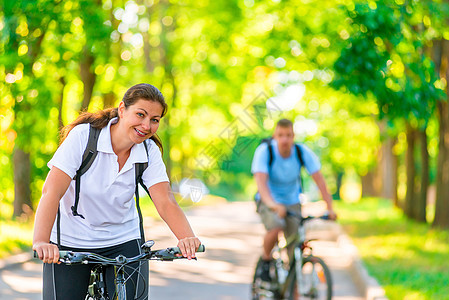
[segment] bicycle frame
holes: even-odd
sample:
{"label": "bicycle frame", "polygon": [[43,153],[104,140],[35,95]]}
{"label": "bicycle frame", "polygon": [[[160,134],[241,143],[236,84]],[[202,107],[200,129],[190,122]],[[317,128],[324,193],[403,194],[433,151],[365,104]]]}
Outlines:
{"label": "bicycle frame", "polygon": [[[92,297],[92,299],[99,299],[103,300],[110,299],[109,297],[105,297],[107,291],[104,285],[104,273],[103,266],[114,266],[115,270],[115,293],[111,299],[116,300],[127,300],[126,289],[126,281],[124,267],[132,263],[150,260],[167,261],[172,261],[176,259],[186,259],[182,257],[180,249],[177,247],[155,250],[150,250],[154,243],[151,239],[142,245],[143,253],[131,258],[120,255],[114,258],[109,258],[93,253],[85,252],[59,251],[60,255],[59,261],[68,265],[77,264],[95,264],[91,272],[100,278],[98,279],[94,278],[92,283],[89,287],[87,297]],[[204,252],[205,248],[204,245],[200,245],[196,252]],[[34,252],[34,257],[38,259],[36,251]],[[100,296],[95,292],[100,290]],[[100,283],[96,288],[96,283]]]}
{"label": "bicycle frame", "polygon": [[[301,296],[307,296],[312,298],[316,297],[317,291],[315,284],[312,280],[310,286],[304,286],[308,283],[307,279],[313,277],[309,274],[316,274],[315,269],[315,264],[320,264],[325,270],[325,282],[331,286],[331,280],[327,266],[323,266],[324,262],[312,255],[312,249],[306,239],[306,232],[304,224],[308,221],[315,218],[328,219],[328,216],[314,217],[307,217],[303,218],[295,213],[291,212],[287,212],[287,216],[300,218],[300,222],[297,234],[293,240],[288,241],[286,245],[281,248],[277,246],[275,252],[279,254],[275,261],[275,265],[276,271],[274,284],[265,296],[263,295],[265,288],[258,284],[257,277],[257,267],[253,283],[253,299],[259,299],[259,296],[263,298],[268,297],[268,299],[292,299],[297,292]],[[281,251],[294,246],[289,263],[287,276],[282,276],[282,273],[287,271],[281,258]],[[304,270],[302,266],[311,264],[313,270],[304,278]],[[307,250],[307,254],[303,253]]]}

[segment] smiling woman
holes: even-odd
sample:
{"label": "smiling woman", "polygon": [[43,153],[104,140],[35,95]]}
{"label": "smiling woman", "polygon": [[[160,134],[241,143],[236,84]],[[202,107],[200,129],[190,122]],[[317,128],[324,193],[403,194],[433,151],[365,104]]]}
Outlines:
{"label": "smiling woman", "polygon": [[[50,171],[44,184],[42,196],[36,214],[33,244],[33,248],[44,262],[44,278],[43,299],[83,299],[87,292],[91,265],[72,267],[57,263],[59,259],[59,249],[64,250],[91,252],[110,257],[121,255],[134,256],[140,254],[140,246],[144,241],[142,219],[138,204],[137,183],[146,187],[159,214],[179,240],[178,245],[184,257],[193,258],[200,242],[193,232],[184,214],[171,193],[165,167],[161,155],[162,145],[156,133],[158,129],[160,120],[166,114],[167,106],[163,96],[159,90],[150,84],[138,84],[128,90],[117,108],[103,110],[96,113],[84,113],[71,124],[64,128],[62,142],[55,154],[48,164]],[[138,284],[128,285],[126,293],[129,299],[135,299],[135,295],[140,295],[138,299],[146,299],[149,293],[145,283],[148,282],[148,266],[143,264],[129,266],[138,271],[129,272],[131,281]],[[113,267],[106,269],[106,285],[111,297],[115,291]],[[136,192],[136,204],[132,197]]]}
{"label": "smiling woman", "polygon": [[[142,106],[143,105],[151,106],[151,110],[161,108],[160,112],[155,111],[156,115],[159,113],[158,119],[162,118],[166,113],[168,108],[162,93],[155,87],[149,84],[139,84],[130,88],[125,94],[118,108],[110,108],[94,113],[84,112],[72,123],[63,128],[61,132],[61,143],[63,142],[69,133],[75,126],[86,123],[92,124],[92,127],[101,129],[105,127],[112,118],[119,117],[119,108],[122,112],[122,120],[123,118],[123,111],[132,107],[133,110],[140,108],[140,111],[135,113],[148,114]],[[157,127],[156,129],[151,135],[147,137],[152,139],[162,151],[162,144],[159,138],[156,134]],[[133,106],[138,102],[140,102],[140,106]]]}

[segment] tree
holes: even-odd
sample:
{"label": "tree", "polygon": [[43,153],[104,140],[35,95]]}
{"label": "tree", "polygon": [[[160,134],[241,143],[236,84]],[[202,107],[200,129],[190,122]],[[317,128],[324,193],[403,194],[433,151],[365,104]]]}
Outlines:
{"label": "tree", "polygon": [[36,62],[42,51],[41,45],[52,19],[53,9],[60,4],[56,2],[49,3],[45,1],[5,1],[4,6],[4,26],[2,42],[3,50],[1,63],[5,67],[7,87],[9,92],[14,100],[13,109],[15,121],[13,127],[17,135],[13,152],[14,162],[14,183],[15,189],[14,216],[19,216],[32,211],[31,190],[30,191],[31,169],[30,155],[32,142],[35,135],[40,135],[45,127],[35,123],[41,115],[48,115],[48,106],[42,103],[43,99],[52,97],[45,86],[44,80],[35,76]]}
{"label": "tree", "polygon": [[[439,136],[439,150],[437,176],[437,190],[435,210],[435,216],[433,226],[444,228],[449,228],[449,192],[447,188],[449,184],[449,133],[449,108],[447,100],[438,103]],[[434,56],[434,60],[436,64],[436,70],[440,73],[442,78],[449,79],[449,66],[443,66],[443,60],[447,60],[449,57],[449,41],[444,39],[440,40],[435,40],[433,48]],[[447,98],[449,98],[449,91],[446,85]]]}
{"label": "tree", "polygon": [[[334,83],[335,88],[345,86],[350,92],[366,96],[373,95],[377,100],[381,119],[385,118],[391,122],[397,119],[403,120],[408,124],[407,137],[409,148],[407,154],[407,193],[404,210],[409,217],[422,220],[419,216],[425,215],[425,205],[419,204],[426,201],[425,197],[420,200],[416,197],[415,176],[414,144],[417,136],[415,132],[418,125],[420,131],[425,134],[426,125],[433,113],[437,102],[441,96],[441,91],[435,87],[438,79],[435,75],[432,62],[424,51],[426,40],[426,32],[415,30],[421,27],[422,20],[417,20],[416,15],[422,13],[423,8],[417,4],[408,4],[400,5],[392,1],[382,2],[378,1],[367,4],[357,4],[352,8],[348,6],[348,12],[352,25],[352,35],[347,38],[347,47],[334,65],[338,75]],[[422,154],[422,171],[420,188],[424,191],[420,195],[426,195],[428,180],[428,154],[426,150]],[[422,142],[426,143],[423,149],[427,147],[426,138],[421,138]],[[418,207],[423,211],[417,212]]]}

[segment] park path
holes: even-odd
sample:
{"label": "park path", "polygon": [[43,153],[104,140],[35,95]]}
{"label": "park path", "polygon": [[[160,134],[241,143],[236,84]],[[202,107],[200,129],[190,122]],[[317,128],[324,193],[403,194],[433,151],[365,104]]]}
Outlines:
{"label": "park path", "polygon": [[[187,213],[190,222],[196,233],[206,246],[206,252],[198,254],[198,261],[151,262],[150,269],[150,299],[156,300],[163,299],[175,300],[180,299],[232,300],[249,299],[250,284],[252,279],[254,266],[260,253],[260,247],[264,230],[254,209],[254,204],[250,202],[232,202],[200,207],[191,210]],[[320,223],[313,224],[309,230],[310,236],[318,236],[323,239],[314,242],[314,253],[324,258],[329,265],[334,279],[334,300],[359,300],[364,299],[361,295],[348,270],[349,258],[338,245],[332,232],[331,222],[319,221]],[[42,284],[40,263],[33,261],[0,270],[0,300],[41,299],[40,293]],[[154,248],[163,248],[176,245],[176,240],[164,223],[150,220],[146,220],[146,236],[156,241]]]}

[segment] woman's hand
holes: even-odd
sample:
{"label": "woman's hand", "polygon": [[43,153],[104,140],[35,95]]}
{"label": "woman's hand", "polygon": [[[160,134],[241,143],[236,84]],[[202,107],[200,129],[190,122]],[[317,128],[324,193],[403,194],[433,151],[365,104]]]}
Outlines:
{"label": "woman's hand", "polygon": [[179,240],[178,245],[182,253],[182,256],[185,257],[190,260],[195,257],[195,253],[198,248],[201,244],[200,240],[196,237],[188,237]]}
{"label": "woman's hand", "polygon": [[33,249],[37,252],[39,259],[40,259],[45,263],[59,263],[59,250],[57,246],[56,245],[45,242],[37,242],[33,244]]}

